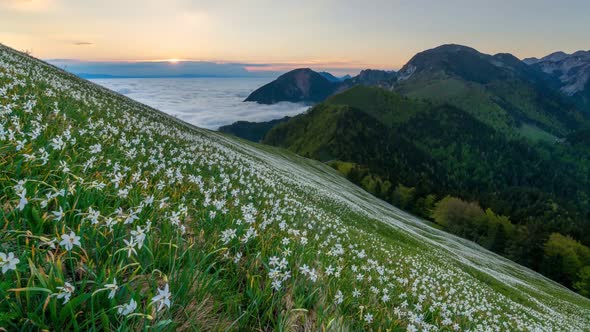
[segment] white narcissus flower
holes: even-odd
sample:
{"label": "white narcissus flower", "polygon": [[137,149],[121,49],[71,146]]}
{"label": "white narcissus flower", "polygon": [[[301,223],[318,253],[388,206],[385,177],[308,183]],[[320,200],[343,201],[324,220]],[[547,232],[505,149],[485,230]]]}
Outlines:
{"label": "white narcissus flower", "polygon": [[60,211],[52,211],[53,216],[55,217],[54,221],[59,221],[63,218],[64,214],[62,207],[60,205],[59,210]]}
{"label": "white narcissus flower", "polygon": [[63,304],[65,304],[69,301],[71,296],[75,290],[75,287],[71,284],[69,282],[65,282],[64,286],[62,287],[57,287],[57,288],[60,292],[56,295],[57,299],[64,299]]}
{"label": "white narcissus flower", "polygon": [[126,245],[127,246],[123,249],[127,250],[128,254],[128,258],[129,256],[130,258],[131,254],[137,255],[137,251],[135,249],[136,243],[133,237],[129,240],[130,241],[123,239],[125,240],[123,240]]}
{"label": "white narcissus flower", "polygon": [[131,231],[131,233],[134,238],[134,240],[138,247],[138,249],[141,249],[146,238],[145,230],[138,226],[137,225],[136,230]]}
{"label": "white narcissus flower", "polygon": [[169,290],[169,286],[170,285],[166,284],[163,290],[158,288],[158,294],[152,298],[152,304],[158,304],[157,310],[159,311],[163,309],[164,307],[165,306],[169,308],[171,304],[170,298],[171,294]]}
{"label": "white narcissus flower", "polygon": [[352,294],[354,298],[358,298],[361,294],[361,292],[355,288]]}
{"label": "white narcissus flower", "polygon": [[0,267],[3,274],[10,270],[16,270],[16,266],[20,261],[19,259],[15,257],[13,252],[8,253],[8,254],[1,252],[0,253]]}
{"label": "white narcissus flower", "polygon": [[100,153],[102,150],[101,144],[98,144],[97,142],[97,144],[90,146],[90,153],[93,154]]}
{"label": "white narcissus flower", "polygon": [[113,281],[113,283],[109,284],[105,284],[105,288],[109,290],[110,290],[108,297],[110,299],[114,298],[115,294],[118,289],[116,278],[114,278]]}
{"label": "white narcissus flower", "polygon": [[68,251],[72,250],[75,245],[80,246],[81,246],[80,239],[79,235],[78,237],[73,231],[69,233],[71,234],[65,234],[61,235],[62,240],[59,244],[64,247]]}
{"label": "white narcissus flower", "polygon": [[119,314],[126,316],[132,313],[136,310],[137,306],[137,302],[133,299],[131,299],[129,303],[118,306],[117,305],[118,310],[117,310]]}
{"label": "white narcissus flower", "polygon": [[23,189],[20,194],[19,196],[20,198],[18,206],[18,208],[21,212],[24,209],[28,202],[27,198],[26,197],[26,189]]}

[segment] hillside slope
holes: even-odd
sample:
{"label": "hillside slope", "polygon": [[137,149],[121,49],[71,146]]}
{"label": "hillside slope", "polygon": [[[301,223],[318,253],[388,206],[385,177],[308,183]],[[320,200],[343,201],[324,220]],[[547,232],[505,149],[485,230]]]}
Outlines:
{"label": "hillside slope", "polygon": [[590,301],[529,270],[493,254],[472,243],[437,230],[425,222],[403,212],[361,190],[324,165],[275,148],[261,146],[194,127],[0,45],[0,245],[2,273],[0,284],[0,326],[9,329],[153,329],[249,330],[330,329],[337,330],[402,329],[487,330],[587,330],[590,326]]}

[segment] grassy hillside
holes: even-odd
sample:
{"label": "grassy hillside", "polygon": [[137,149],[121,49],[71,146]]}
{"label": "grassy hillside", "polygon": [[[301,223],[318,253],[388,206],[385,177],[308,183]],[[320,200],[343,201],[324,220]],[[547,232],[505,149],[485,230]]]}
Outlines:
{"label": "grassy hillside", "polygon": [[138,329],[171,330],[411,330],[419,329],[466,330],[584,330],[590,327],[590,301],[529,270],[493,254],[467,241],[448,235],[374,197],[341,178],[335,171],[321,164],[278,149],[250,143],[194,127],[0,45],[0,289],[0,326],[8,330],[116,330]]}

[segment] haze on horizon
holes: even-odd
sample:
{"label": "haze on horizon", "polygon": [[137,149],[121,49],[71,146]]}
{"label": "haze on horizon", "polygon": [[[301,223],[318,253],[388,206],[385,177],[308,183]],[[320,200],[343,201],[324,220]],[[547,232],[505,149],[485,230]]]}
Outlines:
{"label": "haze on horizon", "polygon": [[441,1],[370,0],[365,2],[342,0],[304,0],[287,2],[266,0],[235,1],[177,0],[78,1],[74,0],[0,0],[0,42],[17,49],[30,51],[34,56],[45,59],[73,59],[87,61],[106,61],[169,60],[174,63],[174,59],[243,64],[247,71],[284,71],[299,67],[308,67],[340,73],[354,73],[363,68],[398,69],[417,52],[448,43],[468,45],[486,53],[508,52],[520,57],[543,56],[558,50],[569,52],[590,48],[588,41],[590,2],[581,0],[561,1],[558,7],[554,1],[472,1],[465,0]]}

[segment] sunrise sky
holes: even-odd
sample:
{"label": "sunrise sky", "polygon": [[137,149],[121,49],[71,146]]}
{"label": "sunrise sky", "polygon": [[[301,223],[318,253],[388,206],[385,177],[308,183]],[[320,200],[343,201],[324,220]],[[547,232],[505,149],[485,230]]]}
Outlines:
{"label": "sunrise sky", "polygon": [[557,50],[569,52],[590,48],[588,33],[590,29],[590,1],[541,1],[414,0],[410,1],[382,0],[351,1],[345,0],[309,0],[287,1],[253,0],[242,1],[208,0],[0,0],[0,42],[17,49],[30,51],[34,56],[46,59],[75,59],[88,61],[187,60],[241,63],[246,69],[284,71],[298,66],[354,72],[362,68],[399,69],[414,53],[446,43],[465,44],[486,53],[509,52],[519,57],[542,56]]}

